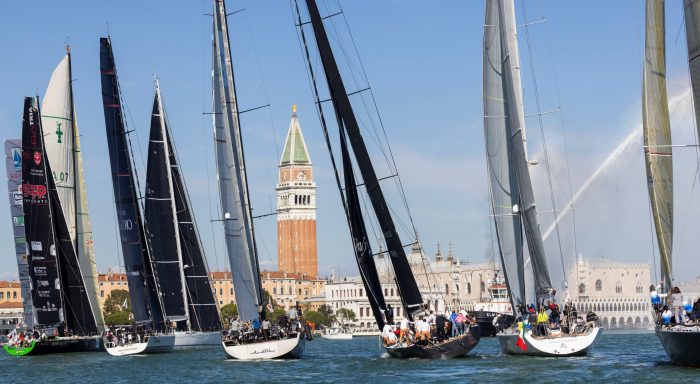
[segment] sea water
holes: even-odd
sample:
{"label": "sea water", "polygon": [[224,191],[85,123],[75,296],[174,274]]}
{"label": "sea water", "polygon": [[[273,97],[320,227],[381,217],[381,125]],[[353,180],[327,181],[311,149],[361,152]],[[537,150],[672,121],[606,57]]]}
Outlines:
{"label": "sea water", "polygon": [[306,343],[305,358],[298,360],[252,361],[238,361],[227,359],[221,347],[204,347],[180,350],[167,354],[140,356],[114,357],[104,353],[87,353],[22,357],[18,358],[3,354],[0,358],[0,383],[249,383],[348,383],[371,384],[416,383],[608,383],[700,383],[700,369],[677,367],[669,364],[668,359],[654,333],[615,333],[607,331],[603,333],[589,357],[547,358],[502,356],[497,338],[484,338],[466,357],[443,360],[404,360],[389,358],[380,347],[377,337],[357,337],[349,341],[335,341],[318,338]]}

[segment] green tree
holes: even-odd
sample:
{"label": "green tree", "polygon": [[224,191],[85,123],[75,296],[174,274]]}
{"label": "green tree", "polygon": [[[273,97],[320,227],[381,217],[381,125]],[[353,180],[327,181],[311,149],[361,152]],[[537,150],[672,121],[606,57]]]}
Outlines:
{"label": "green tree", "polygon": [[230,322],[231,318],[238,315],[237,307],[235,303],[231,303],[224,306],[220,309],[222,323],[226,325]]}
{"label": "green tree", "polygon": [[267,314],[267,319],[273,324],[277,323],[278,319],[283,316],[286,315],[286,311],[283,308],[279,307],[275,308],[272,312]]}
{"label": "green tree", "polygon": [[[106,323],[108,318],[109,318],[111,314],[119,312],[125,311],[129,314],[131,306],[129,292],[126,290],[117,289],[112,291],[105,301],[103,307],[103,315]],[[122,307],[125,301],[127,302],[127,307]]]}
{"label": "green tree", "polygon": [[330,326],[332,323],[336,321],[333,308],[326,304],[324,304],[319,307],[318,312],[322,314],[324,319],[324,321],[322,324]]}
{"label": "green tree", "polygon": [[356,314],[351,309],[345,308],[341,308],[336,311],[336,316],[341,322],[346,321],[355,321],[356,319]]}
{"label": "green tree", "polygon": [[130,318],[131,313],[128,309],[124,311],[119,311],[111,313],[110,315],[105,317],[105,323],[108,325],[129,325],[133,322]]}
{"label": "green tree", "polygon": [[308,311],[305,315],[306,320],[316,324],[317,326],[319,325],[323,325],[330,326],[330,323],[328,321],[327,317],[323,314],[319,312],[315,311]]}

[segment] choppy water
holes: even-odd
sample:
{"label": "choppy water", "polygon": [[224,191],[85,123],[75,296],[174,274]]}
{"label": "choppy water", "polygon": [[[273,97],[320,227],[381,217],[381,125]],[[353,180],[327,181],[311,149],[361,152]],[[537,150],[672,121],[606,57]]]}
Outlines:
{"label": "choppy water", "polygon": [[608,332],[603,334],[589,357],[567,358],[533,358],[504,356],[500,354],[500,346],[496,338],[485,338],[467,357],[438,361],[392,359],[383,356],[376,337],[363,337],[348,341],[330,341],[319,338],[307,343],[306,356],[300,360],[246,362],[227,360],[222,349],[218,347],[178,350],[171,354],[116,358],[104,353],[69,354],[15,358],[3,353],[0,359],[0,383],[70,383],[74,382],[115,383],[155,382],[188,383],[282,382],[287,384],[302,383],[342,382],[368,384],[415,382],[420,383],[461,383],[532,382],[540,384],[554,382],[579,383],[700,383],[700,369],[671,366],[654,333],[621,334]]}

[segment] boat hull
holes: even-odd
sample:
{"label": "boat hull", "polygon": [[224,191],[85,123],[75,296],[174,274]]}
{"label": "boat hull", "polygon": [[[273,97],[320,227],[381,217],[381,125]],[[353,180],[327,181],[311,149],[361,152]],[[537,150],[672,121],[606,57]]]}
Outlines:
{"label": "boat hull", "polygon": [[221,344],[221,334],[218,332],[175,332],[175,342],[174,346],[176,347],[204,346],[217,345]]}
{"label": "boat hull", "polygon": [[93,337],[78,337],[60,338],[35,342],[24,348],[17,348],[13,346],[6,345],[2,348],[9,354],[15,356],[35,355],[61,353],[90,352],[99,352],[105,350],[102,340],[98,335]]}
{"label": "boat hull", "polygon": [[601,328],[596,327],[589,330],[586,334],[574,336],[563,336],[535,338],[529,333],[525,334],[523,339],[527,348],[524,350],[517,345],[518,333],[498,333],[497,337],[501,345],[503,354],[530,356],[555,357],[582,356],[587,356],[601,333]]}
{"label": "boat hull", "polygon": [[280,340],[274,340],[256,343],[234,345],[224,342],[222,343],[224,350],[229,358],[241,360],[279,359],[294,359],[303,357],[305,346],[305,335],[302,333],[297,333],[297,337]]}
{"label": "boat hull", "polygon": [[173,351],[175,340],[175,335],[151,335],[146,342],[138,343],[133,343],[121,346],[116,345],[114,346],[107,346],[106,351],[114,356],[122,356],[142,354],[147,354],[168,353]]}
{"label": "boat hull", "polygon": [[510,327],[515,321],[515,317],[511,314],[505,314],[496,312],[488,311],[475,311],[470,313],[476,320],[478,324],[481,329],[481,337],[495,337],[499,331],[498,327],[493,325],[493,321],[494,317],[500,314],[502,318],[500,322],[502,325],[502,329],[506,329]]}
{"label": "boat hull", "polygon": [[663,347],[673,364],[684,366],[695,367],[700,368],[700,326],[689,327],[681,326],[676,326],[668,329],[657,328],[656,333]]}
{"label": "boat hull", "polygon": [[473,349],[479,342],[481,335],[480,327],[471,327],[469,332],[463,335],[441,343],[437,345],[422,346],[418,345],[413,345],[405,347],[384,347],[389,356],[396,358],[410,358],[433,359],[443,359],[463,356]]}
{"label": "boat hull", "polygon": [[334,340],[352,340],[354,335],[350,334],[322,334],[321,337],[325,339]]}

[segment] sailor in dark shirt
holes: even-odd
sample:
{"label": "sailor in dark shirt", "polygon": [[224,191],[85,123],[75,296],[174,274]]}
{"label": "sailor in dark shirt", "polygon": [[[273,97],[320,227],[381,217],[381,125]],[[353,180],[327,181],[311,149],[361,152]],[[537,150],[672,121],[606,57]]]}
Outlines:
{"label": "sailor in dark shirt", "polygon": [[441,341],[445,339],[445,330],[446,320],[445,316],[441,313],[439,314],[438,314],[435,321],[438,341]]}

